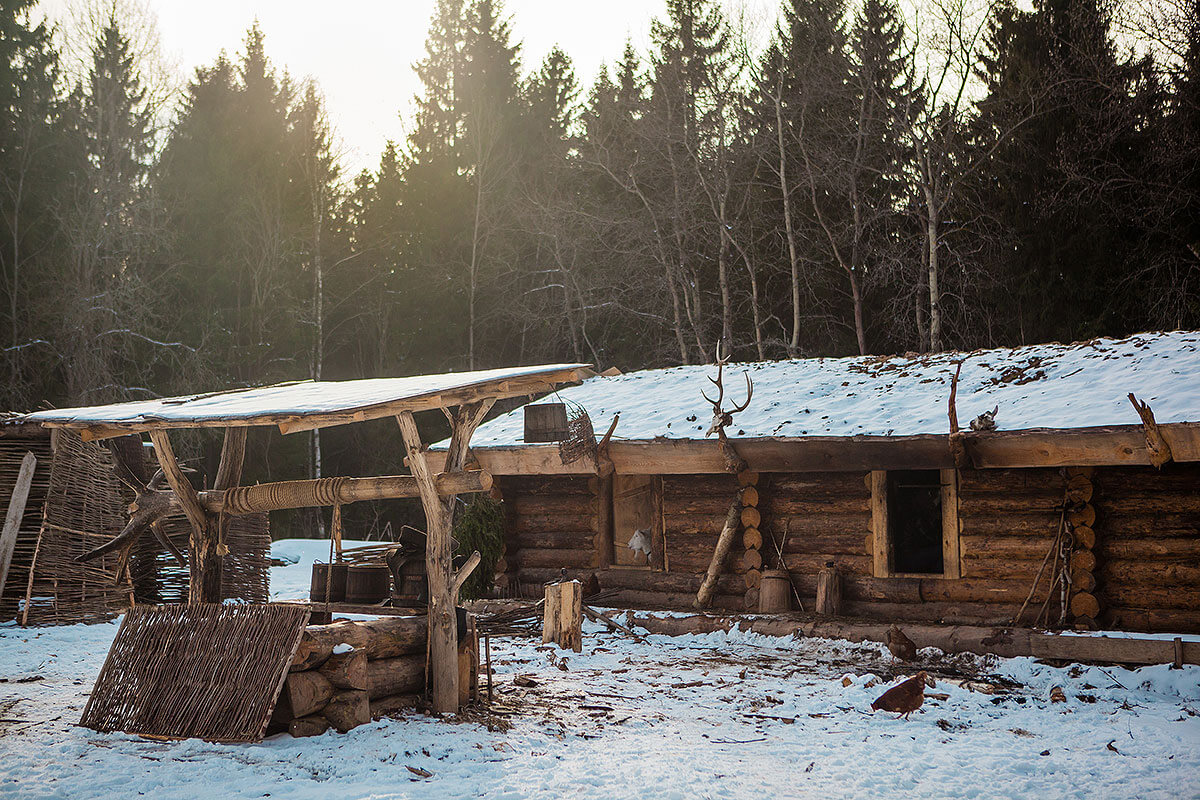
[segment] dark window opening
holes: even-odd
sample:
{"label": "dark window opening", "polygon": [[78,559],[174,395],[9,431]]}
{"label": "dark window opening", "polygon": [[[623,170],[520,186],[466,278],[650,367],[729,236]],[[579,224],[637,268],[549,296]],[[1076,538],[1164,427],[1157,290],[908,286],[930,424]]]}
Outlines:
{"label": "dark window opening", "polygon": [[899,573],[944,574],[943,551],[943,530],[941,480],[940,470],[907,470],[888,472],[888,521],[892,550],[892,571]]}

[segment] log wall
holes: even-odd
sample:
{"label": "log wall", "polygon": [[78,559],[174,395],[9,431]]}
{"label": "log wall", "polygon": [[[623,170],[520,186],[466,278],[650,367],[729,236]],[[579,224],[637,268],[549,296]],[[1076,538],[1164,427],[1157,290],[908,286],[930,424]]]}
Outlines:
{"label": "log wall", "polygon": [[[843,575],[843,614],[874,620],[1008,626],[1026,598],[1059,528],[1067,474],[1059,469],[966,470],[959,473],[958,502],[962,578],[873,578],[870,497],[866,473],[778,473],[761,475],[757,484],[762,568],[777,568],[776,542],[782,546],[787,567],[808,611],[814,608],[818,571],[832,561]],[[506,563],[525,595],[541,597],[541,583],[558,578],[563,570],[585,581],[594,573],[601,588],[623,590],[618,600],[644,607],[691,608],[737,485],[733,475],[671,475],[661,477],[665,570],[599,568],[597,480],[583,477],[499,478],[509,522]],[[1200,465],[1167,465],[1161,473],[1150,468],[1096,468],[1091,475],[1095,488],[1096,576],[1101,626],[1127,630],[1200,631]],[[724,568],[713,606],[742,611],[758,597],[751,579],[758,576],[741,548],[735,548]],[[1048,581],[1044,577],[1023,618],[1027,625],[1047,601]],[[1059,618],[1058,594],[1046,603],[1051,621]]]}

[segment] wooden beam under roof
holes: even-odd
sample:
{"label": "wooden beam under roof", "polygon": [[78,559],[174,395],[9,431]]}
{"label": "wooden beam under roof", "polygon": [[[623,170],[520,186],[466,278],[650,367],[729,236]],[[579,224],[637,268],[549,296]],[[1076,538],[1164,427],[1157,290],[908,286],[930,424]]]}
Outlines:
{"label": "wooden beam under roof", "polygon": [[[390,417],[402,412],[418,412],[469,404],[487,399],[496,400],[547,393],[564,384],[574,384],[593,376],[594,372],[586,366],[570,365],[562,368],[480,382],[465,386],[413,394],[409,396],[361,406],[350,406],[332,411],[238,415],[198,415],[194,418],[143,418],[123,420],[74,418],[67,420],[46,419],[40,422],[47,427],[60,427],[77,430],[85,441],[93,441],[141,432],[178,429],[277,426],[285,434]],[[233,395],[237,392],[223,392],[222,395]]]}
{"label": "wooden beam under roof", "polygon": [[[734,440],[739,452],[757,472],[862,471],[896,469],[941,469],[954,467],[947,434],[930,434],[917,436],[772,438]],[[1005,432],[967,433],[966,442],[973,467],[980,469],[1072,466],[1147,465],[1151,463],[1141,426],[1132,425],[1058,430],[1041,429]],[[727,471],[719,448],[715,440],[661,439],[612,441],[608,452],[617,474],[719,474]],[[482,467],[494,475],[561,474],[594,474],[595,467],[588,459],[563,465],[556,444],[525,444],[496,447],[476,446],[472,451]],[[1200,461],[1200,423],[1172,423],[1159,426],[1177,461]],[[436,462],[445,456],[434,450],[426,456]]]}

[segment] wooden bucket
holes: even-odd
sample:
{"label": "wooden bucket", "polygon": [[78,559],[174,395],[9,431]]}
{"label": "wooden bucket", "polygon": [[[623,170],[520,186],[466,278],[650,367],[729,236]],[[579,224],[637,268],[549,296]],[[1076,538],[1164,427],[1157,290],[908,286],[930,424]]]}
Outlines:
{"label": "wooden bucket", "polygon": [[782,613],[792,610],[791,584],[787,574],[784,570],[763,570],[759,590],[759,613]]}
{"label": "wooden bucket", "polygon": [[385,565],[353,565],[348,568],[347,575],[345,597],[346,602],[355,603],[372,604],[380,602],[388,598],[391,591],[391,570]]}
{"label": "wooden bucket", "polygon": [[312,567],[312,573],[310,587],[310,600],[314,602],[326,602],[326,585],[329,581],[328,601],[333,602],[341,602],[345,600],[347,579],[347,564],[341,563],[330,564],[314,563]]}

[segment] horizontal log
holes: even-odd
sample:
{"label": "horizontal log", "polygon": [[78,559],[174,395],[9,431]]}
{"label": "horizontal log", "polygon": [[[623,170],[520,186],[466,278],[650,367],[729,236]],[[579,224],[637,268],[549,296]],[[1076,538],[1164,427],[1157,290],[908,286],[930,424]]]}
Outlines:
{"label": "horizontal log", "polygon": [[726,473],[718,475],[706,475],[702,474],[686,475],[663,475],[662,482],[664,497],[672,497],[681,498],[711,496],[715,495],[727,498],[725,507],[728,507],[728,498],[732,498],[738,488],[739,484],[736,477]]}
{"label": "horizontal log", "polygon": [[758,569],[762,567],[763,563],[763,559],[761,554],[757,549],[744,550],[741,561],[742,565],[742,569]]}
{"label": "horizontal log", "polygon": [[1124,581],[1107,575],[1104,584],[1099,593],[1103,598],[1104,602],[1119,606],[1136,607],[1155,609],[1168,609],[1189,610],[1200,609],[1200,588],[1193,585],[1182,587],[1165,587],[1158,584],[1148,585],[1143,581]]}
{"label": "horizontal log", "polygon": [[337,691],[329,680],[316,671],[291,672],[284,681],[284,693],[288,708],[292,716],[297,717],[307,716],[323,709]]}
{"label": "horizontal log", "polygon": [[1099,602],[1093,594],[1086,592],[1078,592],[1072,595],[1069,605],[1072,616],[1083,616],[1090,617],[1094,619],[1098,617],[1101,607]]}
{"label": "horizontal log", "polygon": [[1071,555],[1071,564],[1073,569],[1079,569],[1091,572],[1095,570],[1097,565],[1097,560],[1093,551],[1081,548],[1073,551]]}
{"label": "horizontal log", "polygon": [[[571,550],[559,548],[555,549],[522,549],[514,557],[521,567],[583,568],[594,567],[598,565],[597,555],[594,549],[590,547],[587,549]],[[618,547],[624,546],[624,543],[617,543]]]}
{"label": "horizontal log", "polygon": [[1148,492],[1144,494],[1106,495],[1097,497],[1094,503],[1098,514],[1104,519],[1109,514],[1124,516],[1140,514],[1150,515],[1160,513],[1200,514],[1200,495],[1164,492]]}
{"label": "horizontal log", "polygon": [[1095,576],[1091,571],[1080,566],[1073,565],[1071,571],[1071,587],[1073,591],[1086,592],[1094,592],[1097,586],[1097,582]]}
{"label": "horizontal log", "polygon": [[787,532],[789,540],[794,537],[802,538],[853,533],[860,536],[863,532],[871,530],[871,516],[869,512],[858,512],[853,514],[833,514],[786,516],[769,513],[764,515],[765,525],[781,534]]}
{"label": "horizontal log", "polygon": [[518,514],[512,513],[508,515],[510,530],[519,534],[532,533],[577,532],[594,532],[597,527],[597,517],[594,508],[593,510],[577,514],[565,514],[561,513],[551,514]]}
{"label": "horizontal log", "polygon": [[756,486],[759,480],[759,473],[750,471],[743,471],[737,474],[737,481],[740,486]]}
{"label": "horizontal log", "polygon": [[1039,536],[1029,535],[997,535],[993,534],[981,536],[969,535],[965,533],[959,537],[961,557],[966,560],[992,560],[1015,559],[1019,560],[1040,559],[1045,556],[1054,541],[1054,534],[1048,533]]}
{"label": "horizontal log", "polygon": [[[353,478],[330,478],[262,483],[228,490],[208,490],[197,493],[204,510],[211,514],[245,514],[397,498],[415,498],[420,496],[416,479],[408,475]],[[444,496],[488,491],[492,485],[492,476],[484,471],[444,473],[437,475],[438,492]],[[169,514],[182,513],[182,507],[173,491],[161,490],[154,494],[161,495]],[[140,502],[150,502],[147,497]]]}
{"label": "horizontal log", "polygon": [[758,509],[753,507],[744,507],[741,512],[741,525],[744,527],[759,527],[761,524],[761,515]]}
{"label": "horizontal log", "polygon": [[675,497],[664,494],[662,501],[662,507],[663,513],[669,516],[685,516],[700,515],[705,516],[724,515],[728,510],[729,505],[737,491],[732,491],[726,495],[717,494],[692,497]]}
{"label": "horizontal log", "polygon": [[[674,609],[685,608],[695,602],[695,593],[680,593],[624,589],[617,596],[605,602],[614,606],[642,609]],[[719,592],[711,598],[710,607],[721,610],[740,611],[744,606],[745,591],[743,586],[738,594],[728,594]]]}
{"label": "horizontal log", "polygon": [[1148,540],[1138,539],[1113,540],[1104,539],[1097,543],[1096,552],[1105,562],[1125,559],[1134,560],[1160,560],[1182,558],[1200,558],[1200,535],[1192,538],[1179,538]]}
{"label": "horizontal log", "polygon": [[1019,580],[1031,582],[1042,562],[1043,555],[1037,558],[1025,559],[1006,558],[1002,559],[979,559],[963,560],[962,565],[962,577],[989,579],[1002,579]]}
{"label": "horizontal log", "polygon": [[295,738],[302,738],[320,735],[331,729],[331,724],[327,718],[318,714],[289,720],[288,733]]}
{"label": "horizontal log", "polygon": [[367,688],[367,666],[368,660],[365,650],[353,650],[349,652],[332,654],[318,669],[319,673],[325,677],[334,686],[340,689],[354,689],[363,690]]}
{"label": "horizontal log", "polygon": [[343,691],[335,695],[330,700],[323,710],[321,715],[328,719],[332,727],[340,733],[346,732],[371,721],[369,701],[366,691],[353,689]]}
{"label": "horizontal log", "polygon": [[[969,652],[983,655],[992,654],[1004,657],[1031,656],[1035,658],[1102,663],[1158,664],[1172,662],[1174,658],[1174,643],[1168,640],[1050,634],[1023,628],[1005,628],[1001,631],[988,627],[965,625],[955,626],[915,624],[904,626],[904,633],[920,648],[935,647],[947,653]],[[759,617],[748,619],[710,615],[660,617],[635,617],[634,624],[652,633],[666,635],[683,635],[737,629],[771,636],[820,637],[858,642],[867,641],[884,642],[888,640],[890,622],[868,623],[840,620],[823,620],[800,622],[778,617]],[[1184,663],[1200,664],[1200,642],[1183,642]]]}
{"label": "horizontal log", "polygon": [[1061,498],[1064,486],[1063,478],[1056,469],[994,469],[982,470],[970,469],[958,470],[959,483],[958,488],[960,493],[1001,493],[1024,492],[1035,493],[1044,492],[1055,493]]}
{"label": "horizontal log", "polygon": [[291,670],[295,672],[314,669],[324,663],[331,655],[336,645],[345,644],[364,651],[369,659],[392,657],[425,651],[428,632],[427,616],[416,616],[390,616],[372,620],[356,621],[343,620],[326,625],[311,625],[306,627],[292,662]]}
{"label": "horizontal log", "polygon": [[414,656],[378,659],[368,662],[368,685],[367,692],[372,700],[390,696],[412,694],[422,692],[425,685],[425,657],[419,654]]}
{"label": "horizontal log", "polygon": [[578,495],[591,496],[597,493],[592,483],[594,477],[543,476],[539,475],[513,476],[497,476],[496,484],[501,490],[505,497],[519,495]]}
{"label": "horizontal log", "polygon": [[512,509],[518,516],[565,516],[594,515],[597,511],[598,499],[591,496],[514,494],[516,495],[506,495],[505,506]]}
{"label": "horizontal log", "polygon": [[869,495],[869,489],[864,482],[865,472],[839,472],[809,473],[772,473],[766,477],[769,486],[764,495],[765,499],[795,495],[799,497],[843,497],[851,495]]}
{"label": "horizontal log", "polygon": [[595,534],[592,530],[551,531],[537,532],[519,531],[514,534],[510,534],[516,548],[561,549],[582,550],[593,548]]}
{"label": "horizontal log", "polygon": [[1186,633],[1200,633],[1200,609],[1179,610],[1175,609],[1153,609],[1130,607],[1112,606],[1102,610],[1101,620],[1106,628],[1114,629]]}
{"label": "horizontal log", "polygon": [[742,538],[743,546],[747,549],[761,549],[763,544],[763,537],[760,530],[753,527],[744,529]]}
{"label": "horizontal log", "polygon": [[742,489],[741,499],[744,506],[756,506],[759,504],[760,496],[758,490],[755,486],[747,486]]}
{"label": "horizontal log", "polygon": [[1016,535],[1055,536],[1060,526],[1061,520],[1059,513],[1030,515],[1008,514],[966,514],[959,512],[960,529],[964,535]]}
{"label": "horizontal log", "polygon": [[952,625],[959,624],[1003,626],[1009,624],[1019,609],[1019,604],[1007,605],[983,603],[936,603],[930,602],[914,604],[879,602],[847,601],[844,605],[846,615],[890,621],[933,622]]}
{"label": "horizontal log", "polygon": [[[791,532],[783,544],[785,553],[799,553],[841,555],[864,555],[869,552],[864,546],[864,536],[862,530],[857,529],[843,533],[816,535],[798,535]],[[774,545],[768,543],[767,549],[774,550]]]}

